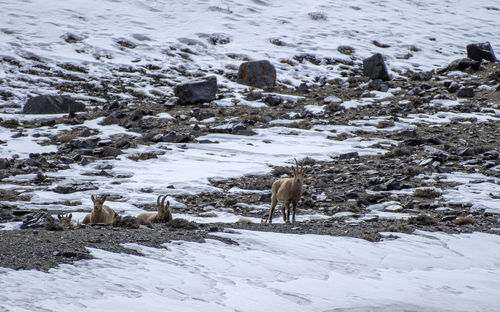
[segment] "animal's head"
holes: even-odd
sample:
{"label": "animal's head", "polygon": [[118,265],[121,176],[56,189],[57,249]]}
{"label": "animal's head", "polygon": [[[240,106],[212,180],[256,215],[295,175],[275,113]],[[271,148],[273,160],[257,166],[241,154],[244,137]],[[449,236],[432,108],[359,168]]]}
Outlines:
{"label": "animal's head", "polygon": [[170,214],[171,216],[170,205],[169,201],[168,200],[165,206],[165,202],[167,195],[163,196],[163,198],[160,194],[157,199],[157,205],[158,215],[160,219],[167,218]]}
{"label": "animal's head", "polygon": [[58,219],[60,223],[64,226],[70,226],[72,225],[71,221],[72,217],[72,215],[71,213],[63,215],[64,214],[58,214]]}
{"label": "animal's head", "polygon": [[99,197],[95,197],[92,195],[91,194],[91,198],[92,200],[94,205],[94,209],[97,211],[101,210],[105,201],[107,197],[106,195]]}
{"label": "animal's head", "polygon": [[305,178],[306,168],[300,167],[296,159],[295,160],[296,166],[294,167],[293,165],[291,168],[294,178],[294,180],[302,184],[304,183]]}

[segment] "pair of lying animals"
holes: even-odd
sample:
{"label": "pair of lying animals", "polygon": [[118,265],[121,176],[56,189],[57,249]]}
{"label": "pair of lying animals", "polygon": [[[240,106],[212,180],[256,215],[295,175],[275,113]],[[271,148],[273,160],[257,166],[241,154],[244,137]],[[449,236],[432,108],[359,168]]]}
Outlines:
{"label": "pair of lying animals", "polygon": [[[306,169],[299,166],[296,160],[296,167],[291,167],[293,178],[282,178],[275,181],[272,185],[271,207],[267,223],[271,224],[273,216],[274,210],[278,202],[282,203],[281,208],[281,212],[284,222],[290,223],[290,212],[292,212],[292,223],[295,223],[295,217],[297,205],[303,192],[303,186],[305,177]],[[103,204],[108,196],[97,197],[91,196],[94,206],[90,214],[86,215],[81,224],[98,224],[96,223],[111,224],[119,215],[113,209]],[[136,218],[142,223],[167,223],[173,219],[168,200],[165,206],[166,195],[157,197],[157,212],[150,212],[142,213]],[[57,215],[62,225],[71,226],[71,214],[63,216]],[[290,210],[290,203],[292,206],[292,210]]]}
{"label": "pair of lying animals", "polygon": [[[108,196],[97,197],[91,196],[94,206],[92,211],[84,217],[82,224],[112,224],[119,216],[113,209],[103,204]],[[173,219],[168,200],[165,206],[166,195],[157,197],[157,212],[150,212],[142,213],[136,217],[140,223],[150,224],[153,223],[167,223]],[[63,215],[59,214],[58,219],[63,226],[72,226],[71,222],[72,214]]]}

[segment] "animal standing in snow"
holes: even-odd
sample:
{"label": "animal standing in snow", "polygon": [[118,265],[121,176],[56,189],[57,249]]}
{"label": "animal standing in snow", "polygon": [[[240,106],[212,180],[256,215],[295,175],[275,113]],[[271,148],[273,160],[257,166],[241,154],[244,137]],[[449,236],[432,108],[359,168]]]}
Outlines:
{"label": "animal standing in snow", "polygon": [[[290,223],[290,204],[292,204],[292,223],[295,223],[295,215],[298,202],[303,192],[303,186],[306,170],[305,168],[300,168],[296,159],[296,166],[291,168],[293,174],[293,178],[282,178],[275,181],[272,185],[272,189],[271,206],[268,221],[271,225],[274,209],[278,202],[281,202],[281,211],[283,219],[286,223]],[[285,207],[286,209],[286,216],[285,213]]]}
{"label": "animal standing in snow", "polygon": [[173,220],[172,214],[170,208],[170,204],[168,200],[165,206],[166,195],[162,198],[161,194],[157,199],[157,212],[150,212],[142,213],[137,217],[141,222],[152,223],[166,223]]}
{"label": "animal standing in snow", "polygon": [[94,204],[94,207],[90,214],[86,215],[82,222],[84,224],[95,224],[99,223],[108,224],[112,224],[114,220],[118,215],[114,210],[107,206],[102,204],[106,201],[107,196],[105,195],[101,197],[95,197],[91,194],[91,198]]}

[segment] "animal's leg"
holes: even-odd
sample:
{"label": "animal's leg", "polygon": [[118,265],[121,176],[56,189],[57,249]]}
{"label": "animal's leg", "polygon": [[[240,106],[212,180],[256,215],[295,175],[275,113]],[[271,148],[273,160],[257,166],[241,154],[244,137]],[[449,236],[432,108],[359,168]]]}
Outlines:
{"label": "animal's leg", "polygon": [[292,222],[294,225],[295,221],[295,216],[296,212],[297,204],[295,201],[294,203],[292,203],[293,214],[292,215]]}
{"label": "animal's leg", "polygon": [[282,217],[284,222],[286,222],[286,207],[287,203],[285,202],[284,201],[281,205],[281,211]]}
{"label": "animal's leg", "polygon": [[290,223],[290,203],[287,203],[286,210],[286,223]]}
{"label": "animal's leg", "polygon": [[269,215],[268,219],[268,223],[271,224],[272,222],[273,213],[276,205],[278,201],[277,200],[276,196],[273,194],[271,199],[272,201]]}

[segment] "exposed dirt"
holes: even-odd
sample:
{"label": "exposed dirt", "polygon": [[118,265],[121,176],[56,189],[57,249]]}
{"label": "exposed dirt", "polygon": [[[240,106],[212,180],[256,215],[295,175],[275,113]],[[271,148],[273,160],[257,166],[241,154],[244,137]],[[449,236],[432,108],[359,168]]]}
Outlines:
{"label": "exposed dirt", "polygon": [[[321,214],[327,217],[323,220],[270,225],[242,222],[231,224],[200,224],[198,229],[175,228],[165,225],[142,226],[136,229],[98,225],[53,231],[43,228],[0,232],[0,266],[18,269],[36,269],[45,271],[61,263],[69,263],[91,257],[86,247],[100,248],[116,252],[136,253],[120,244],[135,243],[157,247],[174,240],[202,242],[207,239],[219,239],[229,243],[235,242],[217,237],[217,232],[241,229],[301,234],[314,234],[356,237],[373,241],[381,240],[381,232],[412,233],[415,229],[459,233],[477,231],[499,234],[500,224],[499,215],[471,208],[471,204],[446,201],[442,195],[443,190],[457,185],[444,179],[445,174],[453,172],[482,173],[486,176],[500,178],[500,171],[491,169],[500,166],[500,121],[479,122],[475,117],[458,117],[443,126],[420,123],[416,129],[393,132],[374,132],[358,131],[352,134],[331,132],[331,140],[344,140],[354,136],[387,139],[387,144],[371,146],[390,152],[374,156],[345,155],[322,162],[306,159],[300,160],[308,170],[305,192],[299,205],[298,214]],[[375,116],[384,116],[375,127],[379,129],[389,128],[411,114],[434,114],[438,112],[494,112],[500,108],[500,91],[477,87],[496,85],[500,64],[483,64],[480,71],[469,72],[465,75],[439,75],[428,81],[414,80],[415,73],[400,73],[404,77],[384,83],[391,89],[401,88],[394,97],[353,109],[344,109],[337,104],[327,104],[323,115],[315,116],[304,111],[304,105],[323,105],[326,97],[334,95],[345,101],[366,97],[371,89],[366,78],[359,76],[359,69],[355,63],[346,67],[348,80],[325,80],[309,87],[309,93],[298,92],[286,85],[277,86],[271,95],[249,89],[246,96],[269,104],[268,108],[256,109],[243,106],[219,107],[212,105],[174,105],[166,98],[153,100],[138,93],[128,104],[119,103],[112,94],[126,91],[133,86],[133,80],[128,80],[128,85],[117,79],[104,81],[98,90],[79,76],[42,68],[35,69],[34,75],[63,77],[75,83],[56,86],[58,90],[77,93],[83,90],[89,95],[106,99],[107,105],[92,101],[90,111],[48,121],[13,122],[0,120],[0,126],[11,129],[13,135],[25,136],[23,129],[60,124],[78,125],[89,119],[104,117],[107,124],[118,124],[141,135],[137,138],[121,135],[105,142],[85,139],[95,133],[83,127],[54,137],[41,134],[39,139],[58,146],[58,153],[32,154],[29,159],[0,159],[0,179],[21,174],[37,173],[35,180],[18,184],[31,184],[43,188],[54,183],[44,173],[66,169],[70,163],[90,163],[99,159],[113,159],[125,149],[142,144],[152,144],[164,139],[181,144],[188,142],[210,144],[202,136],[213,132],[231,132],[235,129],[220,127],[236,117],[250,136],[253,129],[273,126],[268,122],[278,119],[297,119],[296,123],[285,125],[293,136],[294,128],[309,129],[316,125],[348,125],[351,120],[369,120]],[[268,175],[211,181],[220,191],[175,198],[189,208],[175,210],[201,216],[207,215],[204,207],[227,208],[232,212],[243,217],[267,218],[267,209],[250,208],[238,204],[258,205],[270,203],[270,186],[276,178],[288,175],[289,169],[275,166]],[[2,201],[30,200],[29,196],[12,191],[0,190],[0,222],[21,221],[27,211],[20,211],[15,204],[2,204]],[[430,104],[432,99],[456,99],[453,84],[475,87],[476,95],[460,105],[450,109]],[[397,220],[383,219],[370,213],[369,206],[394,201],[399,205],[394,212],[410,216]],[[144,74],[161,86],[161,75],[153,68],[131,68],[121,68],[121,73]],[[192,128],[191,116],[201,120],[215,116],[215,121],[206,127]],[[57,190],[62,193],[91,190],[93,185],[74,186]],[[172,120],[143,117],[167,111],[173,116]],[[137,162],[152,158],[158,155],[152,153],[132,156]],[[304,97],[296,101],[289,101],[277,93]],[[255,191],[247,193],[227,193],[233,187]],[[80,202],[59,203],[79,210]],[[97,175],[110,175],[104,167]],[[221,90],[219,97],[224,97],[230,90]],[[70,68],[84,74],[86,69]],[[496,199],[500,194],[491,194]],[[52,214],[60,212],[48,210]]]}

